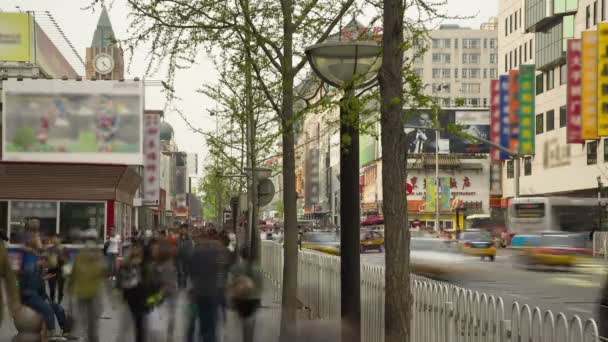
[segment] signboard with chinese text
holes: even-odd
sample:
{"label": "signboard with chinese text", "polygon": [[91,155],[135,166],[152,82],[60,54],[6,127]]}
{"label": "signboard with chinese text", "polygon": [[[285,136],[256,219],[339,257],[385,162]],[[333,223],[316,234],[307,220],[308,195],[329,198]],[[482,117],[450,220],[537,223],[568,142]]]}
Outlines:
{"label": "signboard with chinese text", "polygon": [[519,153],[525,155],[533,155],[535,152],[535,130],[534,126],[535,116],[535,65],[520,65],[519,82]]}
{"label": "signboard with chinese text", "polygon": [[581,124],[581,96],[582,92],[581,75],[581,55],[582,44],[580,39],[568,39],[567,54],[567,69],[568,73],[567,82],[567,143],[581,143],[585,141],[582,139]]}
{"label": "signboard with chinese text", "polygon": [[[506,74],[499,77],[499,101],[500,123],[500,145],[503,147],[508,149],[510,146],[510,129],[509,106],[509,78]],[[503,152],[499,153],[501,160],[505,160],[510,158],[510,156]]]}
{"label": "signboard with chinese text", "polygon": [[31,54],[31,34],[32,20],[29,13],[0,13],[0,61],[11,62],[30,62],[32,57]]}
{"label": "signboard with chinese text", "polygon": [[143,178],[143,205],[148,206],[159,206],[160,200],[160,125],[161,117],[160,112],[156,111],[146,111],[144,115],[143,131],[144,139],[143,149],[144,153],[144,157],[143,165],[144,169]]}
{"label": "signboard with chinese text", "polygon": [[519,151],[519,70],[509,70],[509,124],[510,128],[509,147],[511,151]]}
{"label": "signboard with chinese text", "polygon": [[597,111],[597,69],[598,63],[597,56],[597,42],[598,36],[597,31],[584,31],[581,39],[582,43],[582,102],[580,122],[581,130],[581,136],[582,140],[594,140],[599,138],[598,134]]}
{"label": "signboard with chinese text", "polygon": [[135,165],[142,165],[142,150],[143,83],[131,81],[81,81],[53,79],[25,79],[21,81],[10,79],[3,82],[3,145],[3,160],[16,161],[66,162],[83,163],[105,163]]}
{"label": "signboard with chinese text", "polygon": [[598,23],[598,61],[597,104],[598,126],[598,136],[608,136],[608,23]]}
{"label": "signboard with chinese text", "polygon": [[[500,114],[499,91],[499,80],[491,80],[491,116],[490,135],[490,139],[494,144],[500,145]],[[491,148],[491,160],[500,160],[499,150],[495,148]]]}

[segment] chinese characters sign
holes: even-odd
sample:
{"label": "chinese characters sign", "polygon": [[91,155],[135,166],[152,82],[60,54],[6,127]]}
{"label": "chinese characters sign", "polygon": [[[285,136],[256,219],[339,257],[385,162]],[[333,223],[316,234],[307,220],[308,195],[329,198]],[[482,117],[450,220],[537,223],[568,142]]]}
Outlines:
{"label": "chinese characters sign", "polygon": [[[491,116],[490,135],[490,139],[494,144],[500,145],[500,114],[499,91],[499,80],[491,80]],[[499,150],[495,148],[491,148],[491,156],[492,160],[499,160]]]}
{"label": "chinese characters sign", "polygon": [[160,190],[160,112],[145,111],[143,128],[144,143],[143,147],[144,153],[143,192],[144,190],[143,201],[143,205],[155,206],[159,206]]}
{"label": "chinese characters sign", "polygon": [[608,23],[599,23],[598,26],[598,78],[597,87],[598,135],[601,136],[608,136]]}
{"label": "chinese characters sign", "polygon": [[567,54],[567,67],[568,71],[567,86],[567,143],[582,143],[583,141],[581,134],[581,97],[582,93],[581,64],[581,53],[582,45],[581,40],[577,39],[568,39]]}
{"label": "chinese characters sign", "polygon": [[[499,101],[500,123],[500,145],[505,148],[509,148],[510,131],[509,108],[509,77],[506,75],[501,75],[499,81]],[[500,159],[503,160],[509,159],[509,156],[505,152],[500,152]]]}
{"label": "chinese characters sign", "polygon": [[510,150],[515,151],[519,151],[519,70],[510,70],[509,75],[509,119],[510,131],[509,146]]}
{"label": "chinese characters sign", "polygon": [[533,155],[535,152],[535,133],[534,129],[535,105],[535,69],[534,65],[520,65],[519,82],[519,153],[525,155]]}
{"label": "chinese characters sign", "polygon": [[582,70],[582,82],[581,86],[582,92],[581,120],[580,124],[581,128],[581,136],[582,140],[591,140],[598,139],[597,110],[597,45],[597,31],[587,31],[582,33],[582,53],[581,51],[582,60],[581,64]]}

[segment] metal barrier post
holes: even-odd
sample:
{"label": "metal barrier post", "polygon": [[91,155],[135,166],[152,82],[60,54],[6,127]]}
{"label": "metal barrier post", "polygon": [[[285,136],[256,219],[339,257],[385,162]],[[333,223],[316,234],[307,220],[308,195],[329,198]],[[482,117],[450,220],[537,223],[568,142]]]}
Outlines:
{"label": "metal barrier post", "polygon": [[444,323],[445,321],[444,330],[445,328],[444,335],[444,342],[452,342],[456,341],[456,333],[454,317],[454,304],[451,302],[445,302],[445,316]]}
{"label": "metal barrier post", "polygon": [[501,320],[499,323],[500,342],[507,342],[510,340],[511,326],[511,321],[509,320]]}

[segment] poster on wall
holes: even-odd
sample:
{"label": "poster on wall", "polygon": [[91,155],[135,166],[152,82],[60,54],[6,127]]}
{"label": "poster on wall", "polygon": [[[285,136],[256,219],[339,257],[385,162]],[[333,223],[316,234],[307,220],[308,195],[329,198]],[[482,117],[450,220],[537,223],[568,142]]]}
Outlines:
{"label": "poster on wall", "polygon": [[[490,135],[490,139],[494,144],[500,145],[500,123],[499,90],[499,80],[491,80],[491,114]],[[491,148],[491,160],[499,160],[499,150],[495,148]]]}
{"label": "poster on wall", "polygon": [[160,133],[161,111],[146,111],[144,117],[144,143],[143,147],[144,151],[144,155],[143,190],[143,205],[148,206],[158,206],[160,199]]}
{"label": "poster on wall", "polygon": [[533,155],[535,152],[535,132],[534,128],[535,108],[535,65],[520,65],[519,84],[519,153],[525,155]]}
{"label": "poster on wall", "polygon": [[598,134],[597,115],[597,57],[598,53],[597,48],[597,31],[586,31],[582,33],[582,53],[582,100],[580,124],[581,126],[581,136],[582,140],[594,140],[599,138]]}
{"label": "poster on wall", "polygon": [[567,77],[567,143],[580,143],[584,142],[581,132],[581,102],[582,86],[581,71],[582,67],[581,62],[582,44],[580,39],[569,39],[567,47],[567,68],[568,72]]}
{"label": "poster on wall", "polygon": [[9,79],[3,83],[3,160],[90,163],[104,163],[142,165],[142,152],[143,82],[133,82],[105,81],[37,80],[27,79],[20,81]]}
{"label": "poster on wall", "polygon": [[608,66],[608,23],[598,23],[598,67],[597,96],[598,136],[608,136]]}

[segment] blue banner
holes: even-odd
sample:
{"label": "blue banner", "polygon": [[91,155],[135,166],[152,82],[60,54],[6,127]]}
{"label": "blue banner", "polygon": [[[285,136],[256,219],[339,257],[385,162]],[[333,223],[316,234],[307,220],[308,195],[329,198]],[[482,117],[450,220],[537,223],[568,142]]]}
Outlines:
{"label": "blue banner", "polygon": [[[509,101],[509,75],[503,75],[499,77],[499,102],[500,124],[500,145],[503,147],[508,149],[510,146],[511,130],[509,116],[510,112]],[[510,156],[504,152],[500,152],[499,156],[500,160],[505,160],[510,158]]]}

